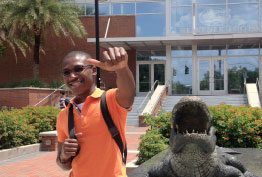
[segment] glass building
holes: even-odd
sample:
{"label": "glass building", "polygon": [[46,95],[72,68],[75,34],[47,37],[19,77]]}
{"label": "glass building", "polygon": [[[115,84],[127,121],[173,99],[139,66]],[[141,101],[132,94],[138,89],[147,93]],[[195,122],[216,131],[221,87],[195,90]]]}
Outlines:
{"label": "glass building", "polygon": [[[135,49],[136,53],[136,83],[137,93],[144,92],[148,92],[156,80],[163,84],[169,84],[169,95],[212,95],[245,94],[244,82],[262,84],[262,0],[109,0],[105,1],[99,1],[99,15],[112,17],[119,16],[131,16],[135,18],[135,36],[131,37],[120,36],[118,37],[100,37],[101,47],[122,46],[128,49]],[[94,1],[84,0],[77,0],[76,2],[82,9],[82,16],[94,16]],[[94,42],[94,38],[88,40]]]}

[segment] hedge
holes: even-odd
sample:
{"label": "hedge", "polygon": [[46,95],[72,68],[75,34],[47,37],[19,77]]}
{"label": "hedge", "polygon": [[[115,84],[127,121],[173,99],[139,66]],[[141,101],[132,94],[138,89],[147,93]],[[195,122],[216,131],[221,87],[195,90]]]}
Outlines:
{"label": "hedge", "polygon": [[240,106],[238,107],[229,105],[221,104],[221,105],[209,107],[210,112],[213,118],[213,125],[217,131],[216,135],[217,137],[217,145],[225,147],[237,147],[248,148],[246,147],[255,148],[262,148],[262,109],[258,108],[254,108],[245,106]]}
{"label": "hedge", "polygon": [[42,107],[26,107],[21,109],[1,110],[0,113],[0,149],[5,149],[25,145],[31,144],[39,142],[39,133],[43,131],[50,131],[56,129],[56,120],[58,113],[60,110],[54,107],[46,106]]}
{"label": "hedge", "polygon": [[[212,125],[216,128],[217,144],[219,146],[225,147],[246,148],[262,148],[262,109],[258,108],[253,108],[246,106],[240,106],[238,107],[229,105],[221,104],[222,105],[208,107],[212,118]],[[139,151],[137,164],[141,164],[155,155],[160,152],[163,147],[168,147],[168,141],[170,134],[170,120],[172,116],[170,112],[161,112],[157,115],[159,116],[145,115],[145,121],[151,128],[140,139]],[[149,144],[153,144],[150,148]]]}

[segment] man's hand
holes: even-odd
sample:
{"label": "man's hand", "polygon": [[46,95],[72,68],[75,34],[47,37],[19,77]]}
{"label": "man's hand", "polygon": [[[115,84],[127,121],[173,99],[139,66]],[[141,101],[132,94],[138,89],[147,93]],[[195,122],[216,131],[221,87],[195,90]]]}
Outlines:
{"label": "man's hand", "polygon": [[91,66],[92,65],[93,65],[107,71],[117,71],[126,68],[128,65],[128,57],[127,53],[123,47],[115,47],[113,48],[109,48],[108,51],[104,51],[103,53],[104,57],[102,61],[99,61],[95,59],[89,59],[87,60]]}
{"label": "man's hand", "polygon": [[[69,139],[66,139],[64,143],[62,145],[61,153],[60,158],[62,162],[66,162],[67,161],[72,157],[76,156],[78,151],[80,147],[78,143],[77,139],[73,139],[67,138]],[[81,134],[83,133],[80,133],[76,134],[76,137],[83,135]]]}

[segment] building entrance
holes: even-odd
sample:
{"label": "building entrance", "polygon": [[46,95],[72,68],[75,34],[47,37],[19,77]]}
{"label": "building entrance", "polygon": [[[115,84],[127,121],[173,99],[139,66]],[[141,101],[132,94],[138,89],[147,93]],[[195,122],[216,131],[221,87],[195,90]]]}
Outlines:
{"label": "building entrance", "polygon": [[210,57],[206,58],[198,58],[198,95],[223,95],[227,93],[227,72],[225,59],[221,57]]}
{"label": "building entrance", "polygon": [[136,91],[137,93],[141,93],[150,91],[151,88],[156,80],[160,81],[159,82],[159,84],[165,84],[165,62],[163,61],[137,61],[137,65],[136,72],[137,70],[136,78],[137,82],[136,83]]}

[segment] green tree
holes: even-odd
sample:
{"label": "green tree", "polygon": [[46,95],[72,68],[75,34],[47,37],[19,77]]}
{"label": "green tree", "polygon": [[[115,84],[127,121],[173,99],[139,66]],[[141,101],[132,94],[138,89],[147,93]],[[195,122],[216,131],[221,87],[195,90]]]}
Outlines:
{"label": "green tree", "polygon": [[9,6],[5,6],[3,5],[7,2],[5,1],[0,1],[0,17],[1,15],[0,22],[0,56],[3,55],[4,52],[7,46],[8,46],[12,49],[15,56],[16,61],[17,60],[16,49],[20,50],[24,56],[26,55],[26,51],[28,48],[28,44],[22,39],[21,35],[13,35],[10,31],[10,25],[8,25],[3,17],[9,12]]}
{"label": "green tree", "polygon": [[43,50],[42,46],[45,35],[51,31],[48,30],[52,30],[57,37],[66,36],[74,45],[73,37],[84,37],[86,33],[85,29],[79,18],[80,8],[74,4],[73,1],[65,0],[10,0],[3,2],[3,8],[8,9],[8,12],[4,14],[3,19],[8,26],[10,26],[10,33],[13,35],[17,35],[26,34],[28,39],[32,38],[33,54],[33,58],[34,64],[33,71],[34,79],[37,79],[39,76],[39,71],[40,51],[44,51]]}

